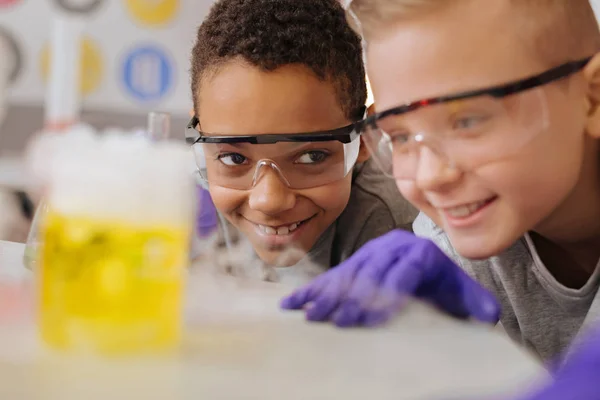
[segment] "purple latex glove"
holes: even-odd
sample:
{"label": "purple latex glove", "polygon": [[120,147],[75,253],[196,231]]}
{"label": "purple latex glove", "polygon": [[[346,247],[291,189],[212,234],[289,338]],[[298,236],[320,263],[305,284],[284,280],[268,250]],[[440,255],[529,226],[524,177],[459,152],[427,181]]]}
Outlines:
{"label": "purple latex glove", "polygon": [[331,320],[340,327],[360,325],[373,326],[384,322],[397,312],[408,295],[429,301],[452,315],[463,318],[472,317],[485,322],[496,323],[499,318],[500,306],[494,296],[469,277],[461,268],[456,265],[431,241],[417,237],[406,231],[396,230],[369,242],[350,258],[283,300],[281,306],[285,309],[301,309],[308,305],[306,312],[307,319],[313,321]]}
{"label": "purple latex glove", "polygon": [[531,395],[521,398],[521,400],[600,400],[600,325],[588,336],[586,341],[577,349],[565,365],[554,377],[554,381],[544,388]]}
{"label": "purple latex glove", "polygon": [[202,238],[209,236],[218,228],[218,219],[217,212],[211,197],[209,191],[199,186],[198,187],[197,193],[198,203],[198,210],[196,224],[197,235]]}

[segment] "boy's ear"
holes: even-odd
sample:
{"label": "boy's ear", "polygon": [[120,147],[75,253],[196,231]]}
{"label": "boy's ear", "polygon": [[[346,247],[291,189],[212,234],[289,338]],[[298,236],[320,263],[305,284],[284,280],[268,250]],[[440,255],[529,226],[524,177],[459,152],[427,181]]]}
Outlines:
{"label": "boy's ear", "polygon": [[371,156],[371,154],[369,150],[366,145],[364,138],[360,137],[360,147],[358,156],[357,161],[357,163],[363,163],[367,161]]}
{"label": "boy's ear", "polygon": [[600,138],[600,53],[597,53],[590,61],[584,69],[584,75],[588,84],[587,105],[588,112],[587,113],[588,117],[586,129],[588,134],[596,138]]}
{"label": "boy's ear", "polygon": [[376,110],[375,112],[375,103],[372,104],[372,105],[367,108],[367,116],[371,116],[371,115],[375,114]]}

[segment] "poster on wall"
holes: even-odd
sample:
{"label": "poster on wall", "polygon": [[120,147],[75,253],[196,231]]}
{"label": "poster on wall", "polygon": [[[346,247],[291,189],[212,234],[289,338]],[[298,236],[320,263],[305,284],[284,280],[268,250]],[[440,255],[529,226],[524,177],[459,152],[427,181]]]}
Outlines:
{"label": "poster on wall", "polygon": [[0,32],[10,45],[17,61],[11,73],[11,83],[8,100],[13,103],[27,105],[43,105],[50,61],[49,39],[52,22],[51,15],[56,12],[68,12],[86,19],[84,36],[81,46],[81,66],[80,91],[84,108],[127,113],[145,112],[152,109],[160,109],[178,115],[186,115],[191,106],[191,96],[189,92],[189,57],[197,27],[208,12],[213,0],[0,0]]}

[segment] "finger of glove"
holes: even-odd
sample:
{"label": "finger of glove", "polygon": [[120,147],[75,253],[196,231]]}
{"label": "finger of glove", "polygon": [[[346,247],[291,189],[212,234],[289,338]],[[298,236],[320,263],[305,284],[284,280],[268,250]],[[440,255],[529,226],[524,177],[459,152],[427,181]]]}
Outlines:
{"label": "finger of glove", "polygon": [[280,304],[281,308],[289,310],[298,310],[304,308],[309,303],[315,300],[320,293],[328,283],[328,278],[326,274],[319,277],[308,284],[296,290],[291,294],[283,299]]}
{"label": "finger of glove", "polygon": [[312,303],[306,312],[307,319],[311,321],[322,321],[329,320],[331,315],[337,308],[345,296],[351,286],[356,274],[356,265],[352,268],[348,267],[337,270],[335,274],[332,273],[330,278],[327,282],[315,297]]}
{"label": "finger of glove", "polygon": [[417,291],[419,297],[428,300],[444,311],[459,318],[473,318],[488,323],[497,323],[500,315],[500,305],[497,300],[491,293],[452,262],[444,257],[430,257],[428,262],[435,263],[430,273],[423,280]]}
{"label": "finger of glove", "polygon": [[397,267],[396,264],[399,257],[398,252],[391,251],[389,252],[381,253],[364,262],[356,276],[346,296],[340,304],[337,311],[334,316],[334,323],[341,327],[360,325],[361,316],[369,314],[369,310],[372,306],[375,299],[386,299],[389,304],[393,303],[396,293],[387,291],[381,285],[389,271]]}
{"label": "finger of glove", "polygon": [[359,321],[360,325],[368,327],[374,327],[382,325],[389,321],[394,313],[390,310],[369,310],[367,313],[362,315]]}
{"label": "finger of glove", "polygon": [[362,263],[372,257],[373,246],[365,246],[351,257],[313,282],[295,292],[282,301],[282,307],[286,309],[298,309],[302,308],[309,303],[314,303],[307,313],[308,320],[321,320],[333,313],[347,292],[349,287],[357,272],[361,267]]}

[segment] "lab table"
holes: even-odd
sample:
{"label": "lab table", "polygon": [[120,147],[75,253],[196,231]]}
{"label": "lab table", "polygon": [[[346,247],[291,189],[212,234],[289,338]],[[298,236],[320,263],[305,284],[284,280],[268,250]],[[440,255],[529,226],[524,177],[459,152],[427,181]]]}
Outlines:
{"label": "lab table", "polygon": [[167,356],[97,359],[80,355],[58,355],[43,348],[37,339],[32,306],[35,302],[32,275],[22,265],[24,245],[0,241],[0,398],[9,400],[140,399],[180,400],[254,399],[267,400],[368,399],[421,400],[482,399],[489,394],[495,399],[547,378],[541,364],[495,329],[479,324],[452,319],[423,304],[412,303],[387,325],[374,329],[338,329],[331,325],[306,322],[302,313],[281,311],[278,306],[280,299],[292,289],[279,284],[233,278],[208,273],[199,265],[190,271],[186,307],[187,330],[180,351]]}

